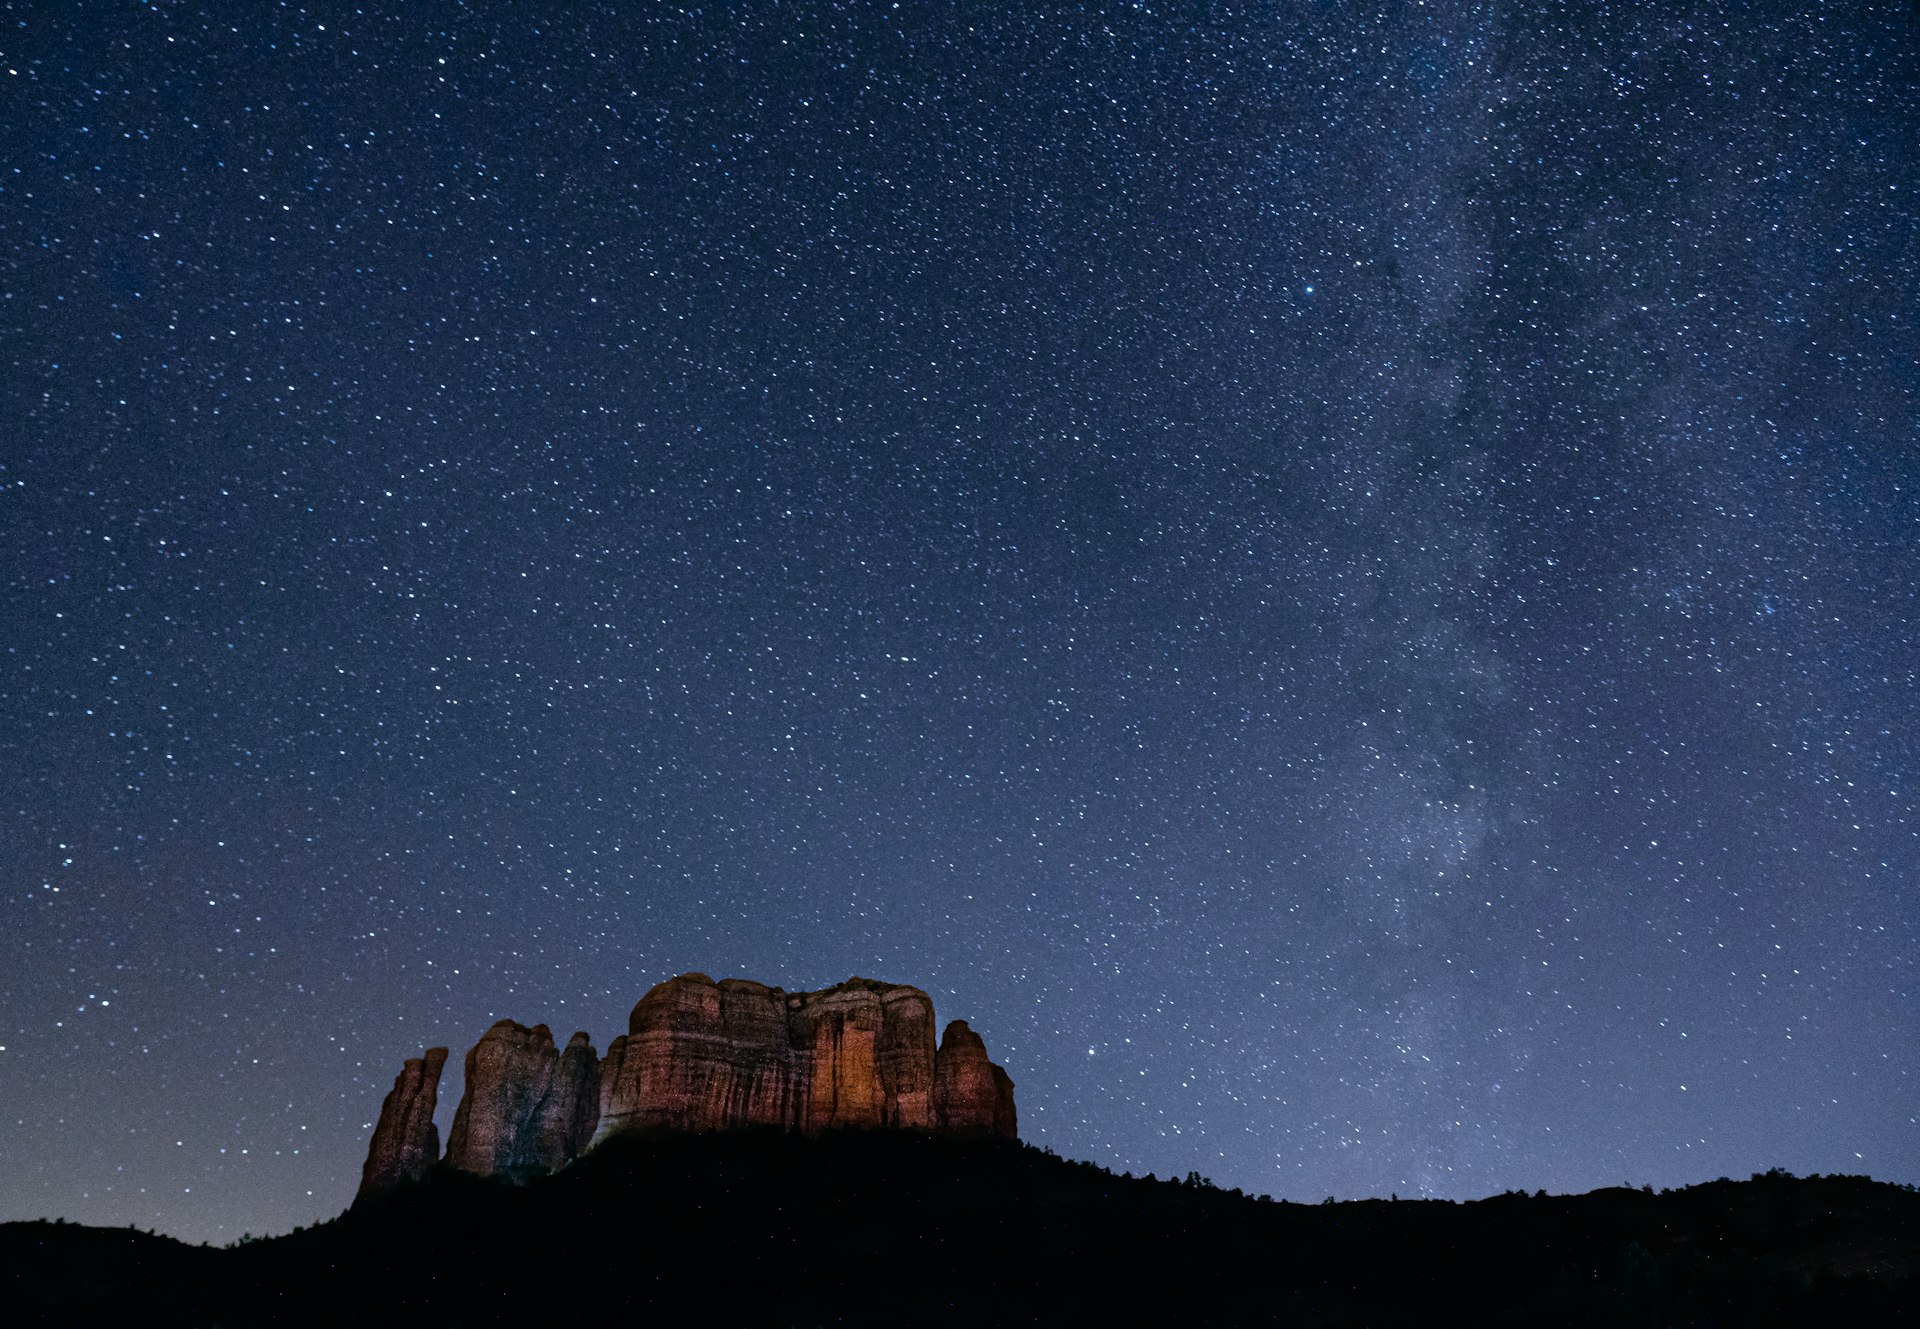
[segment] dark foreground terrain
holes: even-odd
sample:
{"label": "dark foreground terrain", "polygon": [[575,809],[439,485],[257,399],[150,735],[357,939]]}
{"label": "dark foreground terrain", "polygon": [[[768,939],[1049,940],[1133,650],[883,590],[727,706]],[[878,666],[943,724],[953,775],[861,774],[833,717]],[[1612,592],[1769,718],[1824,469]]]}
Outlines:
{"label": "dark foreground terrain", "polygon": [[677,1322],[714,1325],[1121,1324],[1476,1325],[1889,1325],[1914,1323],[1920,1292],[1920,1193],[1864,1179],[1766,1176],[1657,1194],[1621,1189],[1570,1197],[1508,1195],[1467,1204],[1371,1201],[1309,1206],[1264,1202],[1200,1183],[1127,1179],[1013,1143],[874,1132],[813,1139],[751,1135],[630,1139],[602,1148],[565,1171],[526,1187],[436,1174],[306,1231],[218,1250],[134,1232],[42,1223],[0,1225],[0,1323],[152,1326],[586,1324]]}

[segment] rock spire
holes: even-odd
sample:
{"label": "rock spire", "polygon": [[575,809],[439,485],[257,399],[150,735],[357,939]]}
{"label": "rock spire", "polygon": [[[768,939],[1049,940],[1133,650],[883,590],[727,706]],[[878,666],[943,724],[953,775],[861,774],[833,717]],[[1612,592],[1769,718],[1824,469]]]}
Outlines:
{"label": "rock spire", "polygon": [[421,1058],[408,1058],[384,1101],[365,1162],[359,1194],[363,1196],[418,1177],[439,1158],[440,1137],[434,1121],[439,1080],[449,1051],[446,1047],[427,1048]]}
{"label": "rock spire", "polygon": [[564,1054],[557,1051],[550,1030],[543,1024],[530,1029],[508,1019],[497,1022],[465,1057],[465,1089],[449,1134],[447,1162],[464,1171],[518,1178],[550,1172],[575,1158],[589,1141],[598,1115],[599,1065],[586,1033],[575,1033]]}

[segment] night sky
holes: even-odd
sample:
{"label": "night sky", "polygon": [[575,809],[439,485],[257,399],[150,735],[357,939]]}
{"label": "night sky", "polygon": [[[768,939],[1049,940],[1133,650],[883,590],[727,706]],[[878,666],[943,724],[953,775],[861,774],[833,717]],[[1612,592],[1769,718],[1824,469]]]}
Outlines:
{"label": "night sky", "polygon": [[1749,6],[878,4],[348,6],[0,3],[0,1219],[57,1216],[222,1241],[328,1217],[350,1200],[377,1108],[404,1056],[451,1044],[442,1131],[459,1093],[458,1057],[499,1016],[610,1039],[649,985],[687,969],[814,989],[857,974],[926,987],[942,1019],[968,1017],[1017,1082],[1023,1136],[1065,1155],[1301,1200],[1680,1184],[1776,1167],[1920,1182],[1920,801],[1920,92],[1920,34],[1906,5],[1816,7],[1762,22]]}

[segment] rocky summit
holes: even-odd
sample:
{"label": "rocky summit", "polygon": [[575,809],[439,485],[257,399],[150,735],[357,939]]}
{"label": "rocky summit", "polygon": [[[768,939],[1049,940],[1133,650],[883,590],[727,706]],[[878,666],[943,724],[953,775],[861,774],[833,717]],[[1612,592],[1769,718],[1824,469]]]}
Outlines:
{"label": "rocky summit", "polygon": [[[598,1058],[585,1031],[557,1050],[549,1028],[502,1020],[487,1031],[465,1058],[465,1089],[450,1130],[445,1162],[459,1171],[521,1180],[555,1171],[608,1137],[635,1131],[713,1132],[755,1127],[807,1134],[842,1128],[893,1128],[965,1135],[1017,1137],[1013,1081],[988,1058],[983,1040],[961,1019],[950,1023],[936,1044],[933,1002],[920,988],[856,978],[816,992],[793,992],[742,979],[715,980],[693,972],[659,983],[635,1005],[626,1031]],[[433,1113],[447,1048],[434,1048],[407,1062],[383,1104],[359,1190],[363,1197],[419,1176],[440,1159]]]}

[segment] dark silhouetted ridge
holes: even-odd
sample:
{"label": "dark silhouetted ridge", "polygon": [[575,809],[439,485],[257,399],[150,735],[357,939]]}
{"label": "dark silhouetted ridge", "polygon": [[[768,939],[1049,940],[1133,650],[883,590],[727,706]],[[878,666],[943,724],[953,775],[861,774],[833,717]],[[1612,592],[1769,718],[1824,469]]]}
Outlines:
{"label": "dark silhouetted ridge", "polygon": [[1305,1325],[1896,1325],[1914,1304],[1920,1194],[1863,1178],[1759,1177],[1660,1194],[1620,1189],[1563,1197],[1508,1195],[1470,1203],[1369,1201],[1311,1206],[1266,1202],[1204,1183],[1125,1178],[1008,1140],[855,1130],[820,1135],[743,1131],[705,1135],[637,1133],[608,1141],[570,1166],[521,1186],[440,1166],[308,1231],[215,1251],[132,1233],[41,1223],[0,1227],[0,1319],[9,1324],[404,1324],[410,1326],[527,1323],[655,1323],[779,1325],[1278,1323]]}

